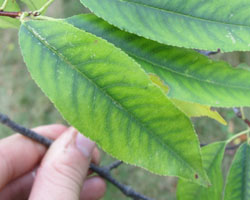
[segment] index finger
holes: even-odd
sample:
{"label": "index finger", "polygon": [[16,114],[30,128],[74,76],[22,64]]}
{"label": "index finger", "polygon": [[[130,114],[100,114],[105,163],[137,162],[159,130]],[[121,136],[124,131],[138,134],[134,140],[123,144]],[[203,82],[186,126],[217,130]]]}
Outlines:
{"label": "index finger", "polygon": [[[1,176],[0,183],[0,192],[6,184],[33,169],[43,157],[46,151],[46,147],[23,136],[18,134],[14,135],[0,141],[0,178]],[[38,127],[32,130],[48,138],[55,139],[64,132],[67,128],[66,126],[54,124],[55,125],[50,125]]]}

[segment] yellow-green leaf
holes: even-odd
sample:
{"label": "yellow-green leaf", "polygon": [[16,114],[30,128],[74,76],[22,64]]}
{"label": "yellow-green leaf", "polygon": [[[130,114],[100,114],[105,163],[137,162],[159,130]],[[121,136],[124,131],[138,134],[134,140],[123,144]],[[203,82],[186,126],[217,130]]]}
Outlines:
{"label": "yellow-green leaf", "polygon": [[[217,111],[211,110],[211,106],[201,105],[197,103],[187,102],[176,99],[170,99],[173,103],[189,117],[197,117],[206,116],[218,121],[224,125],[228,124],[227,123]],[[150,78],[152,82],[153,82],[163,90],[167,95],[169,90],[169,89],[167,85],[161,80],[159,76],[155,75],[156,74],[149,73]]]}
{"label": "yellow-green leaf", "polygon": [[28,21],[22,25],[19,34],[19,39],[23,57],[32,77],[54,104],[69,123],[90,138],[95,141],[106,151],[115,157],[128,163],[145,168],[155,173],[163,175],[179,176],[185,179],[204,185],[208,183],[207,177],[202,165],[198,138],[194,131],[190,120],[185,114],[175,107],[162,90],[153,83],[139,65],[130,57],[112,44],[92,34],[86,32],[60,20],[44,21]]}

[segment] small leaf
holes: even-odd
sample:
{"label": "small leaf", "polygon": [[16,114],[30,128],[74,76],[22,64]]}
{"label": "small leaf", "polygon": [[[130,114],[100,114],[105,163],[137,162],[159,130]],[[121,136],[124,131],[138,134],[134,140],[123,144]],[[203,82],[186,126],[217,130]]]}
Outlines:
{"label": "small leaf", "polygon": [[249,200],[250,196],[250,145],[246,143],[245,143],[241,145],[239,149],[238,149],[232,164],[227,178],[225,191],[224,194],[224,200]]}
{"label": "small leaf", "polygon": [[164,44],[182,47],[215,51],[219,48],[224,52],[228,52],[240,50],[245,51],[250,51],[250,0],[218,0],[214,1],[210,0],[205,1],[197,0],[122,0],[81,0],[82,4],[88,8],[98,16],[121,29],[159,42]]}
{"label": "small leaf", "polygon": [[[28,21],[21,26],[19,38],[22,54],[32,77],[55,105],[67,121],[73,126],[96,142],[106,151],[118,159],[147,169],[155,173],[163,175],[179,176],[197,183],[206,185],[208,181],[202,166],[199,143],[190,121],[182,112],[173,105],[160,88],[153,84],[147,75],[136,62],[115,46],[102,39],[62,21],[56,20],[54,21]],[[197,173],[199,178],[194,178]]]}
{"label": "small leaf", "polygon": [[223,186],[223,178],[221,166],[225,149],[225,142],[219,142],[211,144],[210,144],[202,148],[202,151],[204,167],[205,168],[211,182],[211,185],[207,188],[182,180],[179,180],[177,190],[177,196],[178,200],[196,200],[194,199],[201,200],[221,200],[222,198]]}
{"label": "small leaf", "polygon": [[[16,19],[8,17],[0,16],[0,28],[18,28],[20,25],[20,23],[18,19]],[[5,11],[16,12],[20,11],[20,9],[18,5],[15,0],[12,0],[8,1],[8,2],[6,6]],[[4,0],[0,0],[0,7],[3,4]]]}
{"label": "small leaf", "polygon": [[101,37],[112,43],[123,50],[137,61],[144,69],[147,73],[155,74],[161,78],[169,88],[168,96],[171,98],[178,99],[187,102],[194,102],[199,104],[217,107],[225,107],[250,106],[250,71],[234,68],[224,62],[213,61],[205,56],[201,55],[197,51],[163,45],[158,43],[120,30],[93,15],[78,15],[65,20],[76,27]]}
{"label": "small leaf", "polygon": [[[176,107],[177,107],[182,111],[189,117],[197,117],[206,116],[216,120],[224,125],[227,125],[227,122],[222,118],[220,114],[216,111],[211,110],[211,107],[203,105],[197,104],[198,103],[185,102],[180,100],[174,99],[170,99]],[[157,85],[167,94],[169,90],[168,86],[165,85],[165,84],[157,75],[153,74],[149,74],[151,81]]]}
{"label": "small leaf", "polygon": [[206,116],[211,118],[219,122],[224,125],[227,125],[227,123],[220,114],[216,111],[211,110],[211,107],[203,105],[198,104],[196,103],[186,102],[179,100],[175,99],[171,99],[171,100],[174,104],[175,105],[189,117],[197,117]]}

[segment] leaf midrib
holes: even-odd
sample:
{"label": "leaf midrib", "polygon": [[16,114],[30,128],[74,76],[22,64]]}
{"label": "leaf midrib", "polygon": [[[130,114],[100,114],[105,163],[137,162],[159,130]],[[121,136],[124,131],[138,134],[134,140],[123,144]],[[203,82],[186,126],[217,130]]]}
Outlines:
{"label": "leaf midrib", "polygon": [[[158,143],[162,146],[166,148],[170,153],[175,155],[177,159],[183,162],[192,171],[193,171],[197,168],[191,166],[189,163],[176,152],[171,149],[168,145],[161,142],[161,138],[160,140],[155,134],[150,134],[153,131],[148,131],[148,128],[144,126],[144,123],[143,123],[135,117],[128,112],[119,102],[115,101],[112,96],[111,96],[100,87],[94,82],[90,79],[84,74],[80,72],[77,68],[73,67],[75,66],[69,62],[62,54],[58,53],[54,47],[48,43],[47,42],[46,40],[42,38],[40,34],[37,32],[31,27],[24,23],[24,25],[28,30],[30,32],[42,43],[50,50],[57,55],[58,55],[59,58],[66,63],[74,70],[78,73],[83,76],[90,82],[100,90],[106,96],[111,99],[112,103],[113,102],[118,102],[114,104],[112,105],[118,108],[118,109],[122,109],[126,114],[136,121],[137,124],[142,124],[138,126],[142,126],[142,127],[145,131],[147,133],[151,136],[154,137],[157,142]],[[75,28],[73,25],[69,24],[70,25]],[[140,122],[142,123],[137,123]]]}
{"label": "leaf midrib", "polygon": [[138,2],[132,2],[128,0],[120,0],[121,2],[125,2],[133,4],[142,6],[157,10],[171,14],[178,15],[188,18],[192,18],[199,21],[205,21],[211,23],[215,23],[228,25],[235,26],[241,26],[245,27],[250,28],[250,26],[248,25],[237,24],[229,23],[221,21],[208,19],[204,18],[200,18],[195,16],[184,14],[185,13],[176,12],[169,10],[164,9],[150,5],[143,4]]}

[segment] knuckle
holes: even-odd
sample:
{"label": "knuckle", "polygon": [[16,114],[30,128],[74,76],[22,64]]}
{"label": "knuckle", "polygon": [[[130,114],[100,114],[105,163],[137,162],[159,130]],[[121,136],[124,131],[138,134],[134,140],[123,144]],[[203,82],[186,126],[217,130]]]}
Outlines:
{"label": "knuckle", "polygon": [[56,163],[55,163],[50,166],[41,166],[39,170],[40,175],[42,176],[45,182],[47,182],[48,185],[53,185],[53,188],[60,188],[60,190],[68,193],[68,192],[72,194],[77,194],[81,187],[81,181],[79,181],[79,175],[75,172],[68,166],[60,165]]}

